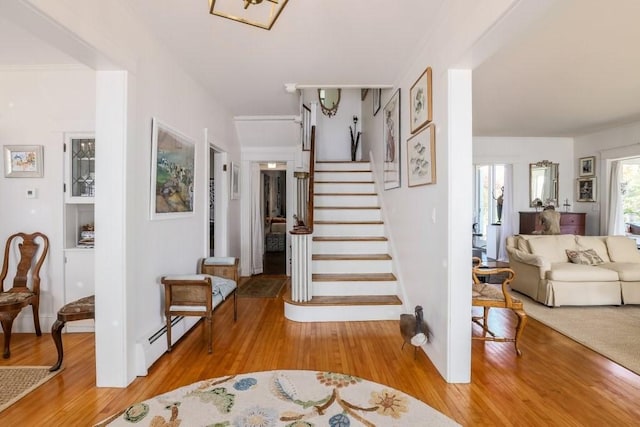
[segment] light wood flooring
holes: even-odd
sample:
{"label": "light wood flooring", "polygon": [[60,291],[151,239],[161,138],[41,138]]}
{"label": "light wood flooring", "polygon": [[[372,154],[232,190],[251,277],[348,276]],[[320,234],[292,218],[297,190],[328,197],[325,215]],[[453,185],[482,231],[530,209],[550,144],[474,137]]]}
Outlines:
{"label": "light wood flooring", "polygon": [[[214,354],[208,355],[201,323],[176,344],[172,352],[161,357],[150,369],[148,376],[136,378],[127,389],[95,388],[95,358],[93,334],[63,334],[65,355],[63,372],[0,414],[0,426],[88,426],[124,409],[130,404],[199,380],[233,374],[276,369],[327,370],[351,374],[405,391],[466,426],[631,426],[640,424],[640,377],[532,319],[528,322],[521,345],[523,356],[517,358],[511,344],[472,342],[472,382],[468,384],[447,384],[421,350],[414,359],[414,348],[401,348],[402,342],[397,321],[367,322],[297,323],[284,319],[282,298],[240,298],[238,302],[238,322],[233,324],[232,304],[225,304],[214,314]],[[55,347],[49,333],[38,338],[33,334],[13,334],[11,359],[0,359],[0,365],[52,365],[56,359]],[[504,327],[513,327],[514,319],[494,309],[492,318]]]}

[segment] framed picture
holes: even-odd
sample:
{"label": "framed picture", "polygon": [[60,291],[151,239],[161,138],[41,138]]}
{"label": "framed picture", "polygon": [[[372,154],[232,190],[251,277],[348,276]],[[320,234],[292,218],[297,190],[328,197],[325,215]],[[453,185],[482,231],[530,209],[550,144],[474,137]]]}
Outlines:
{"label": "framed picture", "polygon": [[4,145],[4,176],[9,178],[20,177],[43,177],[43,146],[39,145]]}
{"label": "framed picture", "polygon": [[231,186],[230,197],[233,201],[240,198],[240,178],[239,174],[240,172],[238,164],[232,161],[231,166],[231,175],[230,186]]}
{"label": "framed picture", "polygon": [[579,159],[579,176],[582,177],[591,176],[595,175],[595,156],[588,157],[584,157]]}
{"label": "framed picture", "polygon": [[366,89],[361,89],[361,101],[363,101],[365,100],[369,90],[368,88]]}
{"label": "framed picture", "polygon": [[408,186],[411,187],[436,183],[435,132],[435,125],[431,122],[428,126],[424,127],[421,131],[407,139],[407,164]]}
{"label": "framed picture", "polygon": [[311,112],[310,108],[303,104],[302,121],[302,145],[303,151],[309,151],[311,147]]}
{"label": "framed picture", "polygon": [[151,219],[167,219],[186,216],[193,214],[194,208],[195,146],[194,141],[176,130],[161,122],[156,118],[152,118],[152,125],[151,200]]}
{"label": "framed picture", "polygon": [[411,133],[414,133],[420,129],[428,123],[432,121],[432,71],[429,66],[417,80],[410,89],[410,121]]}
{"label": "framed picture", "polygon": [[590,178],[577,178],[577,202],[596,202],[596,180],[595,176]]}
{"label": "framed picture", "polygon": [[373,117],[377,114],[381,107],[381,95],[382,89],[372,89],[373,91]]}
{"label": "framed picture", "polygon": [[400,139],[400,89],[398,89],[384,107],[383,114],[383,156],[384,162],[383,166],[384,170],[383,177],[385,190],[400,187],[400,147],[399,143]]}

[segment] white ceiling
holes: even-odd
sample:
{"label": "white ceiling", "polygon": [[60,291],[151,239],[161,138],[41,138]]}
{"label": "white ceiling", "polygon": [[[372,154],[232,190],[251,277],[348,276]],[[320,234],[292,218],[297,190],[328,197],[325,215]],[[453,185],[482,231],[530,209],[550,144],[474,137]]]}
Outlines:
{"label": "white ceiling", "polygon": [[[286,115],[298,113],[297,97],[285,93],[284,83],[311,85],[388,85],[397,80],[398,64],[406,64],[428,36],[429,18],[444,0],[424,0],[406,5],[380,0],[291,0],[270,32],[210,15],[206,0],[122,0],[172,52],[179,62],[235,115]],[[474,70],[474,136],[572,136],[640,119],[640,50],[636,45],[640,38],[640,0],[608,0],[605,7],[600,0],[558,0],[545,16]],[[74,60],[0,17],[0,66],[74,63]]]}

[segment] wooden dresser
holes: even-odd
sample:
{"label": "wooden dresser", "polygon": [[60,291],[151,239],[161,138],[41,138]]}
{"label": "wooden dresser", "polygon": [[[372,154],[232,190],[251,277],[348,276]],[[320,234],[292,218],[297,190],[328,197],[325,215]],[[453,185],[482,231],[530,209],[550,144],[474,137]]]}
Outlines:
{"label": "wooden dresser", "polygon": [[[585,235],[586,213],[559,212],[561,213],[560,226],[561,234]],[[538,218],[539,212],[531,211],[526,212],[519,212],[520,216],[520,225],[519,234],[531,234],[535,231],[541,231],[541,225]]]}

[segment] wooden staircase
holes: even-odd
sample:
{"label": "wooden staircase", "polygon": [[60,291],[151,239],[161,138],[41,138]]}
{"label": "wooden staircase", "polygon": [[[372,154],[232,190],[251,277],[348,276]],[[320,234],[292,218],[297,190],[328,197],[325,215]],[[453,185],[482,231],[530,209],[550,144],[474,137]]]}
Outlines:
{"label": "wooden staircase", "polygon": [[285,309],[289,319],[301,321],[328,321],[397,320],[402,312],[402,303],[398,296],[398,283],[393,271],[393,261],[390,255],[379,203],[369,162],[316,162],[314,193],[314,229],[312,241],[312,276],[313,298],[306,302],[294,302],[285,296]]}

